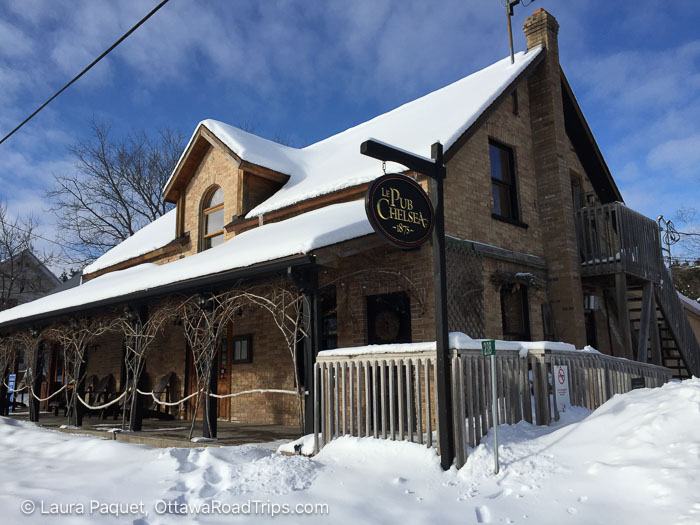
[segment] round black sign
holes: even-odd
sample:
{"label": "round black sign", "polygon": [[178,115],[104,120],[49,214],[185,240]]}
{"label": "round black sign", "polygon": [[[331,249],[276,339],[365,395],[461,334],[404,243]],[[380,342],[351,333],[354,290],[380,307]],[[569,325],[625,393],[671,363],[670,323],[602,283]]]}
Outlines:
{"label": "round black sign", "polygon": [[375,231],[383,236],[392,243],[403,248],[412,248],[420,246],[430,238],[434,224],[434,214],[431,200],[420,185],[411,178],[401,174],[387,174],[375,180],[368,189],[365,198],[365,207],[368,218]]}

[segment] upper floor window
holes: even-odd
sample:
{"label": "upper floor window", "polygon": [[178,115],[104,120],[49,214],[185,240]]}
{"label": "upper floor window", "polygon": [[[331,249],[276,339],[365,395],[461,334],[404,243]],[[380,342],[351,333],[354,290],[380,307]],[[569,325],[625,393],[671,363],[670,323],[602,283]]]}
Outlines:
{"label": "upper floor window", "polygon": [[517,197],[514,162],[514,157],[512,148],[506,146],[493,141],[489,141],[490,161],[491,171],[492,187],[494,202],[493,214],[498,217],[508,219],[515,221],[519,219],[518,214]]}
{"label": "upper floor window", "polygon": [[201,243],[202,251],[218,245],[222,243],[224,239],[224,196],[223,191],[219,186],[211,189],[205,197],[202,212]]}

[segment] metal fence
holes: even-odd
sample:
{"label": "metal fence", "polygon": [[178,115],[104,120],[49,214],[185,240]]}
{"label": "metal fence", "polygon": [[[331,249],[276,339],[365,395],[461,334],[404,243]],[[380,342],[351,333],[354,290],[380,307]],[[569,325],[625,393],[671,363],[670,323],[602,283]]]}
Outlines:
{"label": "metal fence", "polygon": [[[431,447],[437,443],[437,403],[434,384],[436,380],[435,351],[399,354],[393,353],[361,355],[321,355],[314,367],[314,444],[316,452],[332,439],[345,435],[411,441]],[[560,418],[551,384],[553,365],[568,366],[570,400],[572,405],[595,409],[614,395],[631,390],[631,378],[642,377],[647,387],[658,387],[671,378],[671,371],[665,368],[593,353],[547,350],[531,350],[526,357],[520,357],[518,350],[497,350],[496,361],[497,400],[497,424],[513,424],[523,420],[544,426]],[[466,461],[468,446],[475,447],[494,424],[491,409],[491,379],[488,358],[482,357],[480,350],[453,350],[451,383],[453,395],[453,413],[457,466],[461,467]]]}

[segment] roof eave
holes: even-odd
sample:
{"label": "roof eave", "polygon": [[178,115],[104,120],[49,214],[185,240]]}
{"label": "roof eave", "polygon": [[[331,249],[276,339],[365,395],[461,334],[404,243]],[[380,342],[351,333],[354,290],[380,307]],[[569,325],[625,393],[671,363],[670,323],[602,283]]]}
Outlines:
{"label": "roof eave", "polygon": [[286,257],[249,266],[225,271],[176,282],[145,290],[99,300],[93,302],[29,316],[13,320],[0,324],[0,331],[18,326],[34,324],[46,324],[63,316],[78,313],[89,314],[101,309],[127,303],[144,301],[179,293],[192,293],[203,290],[215,288],[242,280],[258,279],[267,277],[284,272],[291,267],[315,266],[315,256],[304,254]]}
{"label": "roof eave", "polygon": [[534,70],[545,58],[545,49],[537,56],[506,86],[498,96],[477,118],[472,125],[467,128],[453,144],[449,146],[444,155],[444,161],[448,162],[459,150],[490,117],[496,110],[504,100],[507,97],[512,93],[518,83],[523,79],[531,75]]}
{"label": "roof eave", "polygon": [[[567,134],[581,161],[585,170],[599,197],[603,203],[619,201],[624,202],[621,194],[602,154],[599,147],[578,103],[564,72],[560,69],[560,75],[565,108],[565,119],[567,114],[566,107],[568,101],[571,105],[571,109],[576,122],[569,120],[568,126],[566,121]],[[577,136],[572,137],[569,133],[572,128],[577,127],[576,134],[572,130],[571,135],[581,135],[590,148],[592,154],[587,155],[580,149],[586,145]],[[597,177],[595,173],[600,173],[603,177]]]}

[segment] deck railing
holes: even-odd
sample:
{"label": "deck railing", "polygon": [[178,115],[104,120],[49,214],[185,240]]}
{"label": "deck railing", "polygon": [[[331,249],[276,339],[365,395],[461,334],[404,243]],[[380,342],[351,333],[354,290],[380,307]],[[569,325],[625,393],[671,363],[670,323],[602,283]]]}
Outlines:
{"label": "deck railing", "polygon": [[662,277],[663,265],[660,249],[660,238],[657,223],[620,203],[612,203],[598,206],[582,208],[576,212],[577,237],[581,258],[583,275],[613,274],[622,272],[631,274],[643,279],[658,283]]}
{"label": "deck railing", "polygon": [[[315,447],[317,451],[331,440],[344,435],[411,441],[431,447],[439,444],[433,434],[437,429],[437,402],[435,394],[435,351],[405,353],[380,353],[353,355],[320,355],[314,367],[314,423]],[[530,350],[526,357],[520,357],[519,350],[501,349],[497,348],[497,422],[512,424],[522,420],[546,426],[560,417],[555,396],[551,395],[552,366],[565,364],[568,368],[571,404],[595,409],[614,395],[631,390],[631,378],[642,377],[647,388],[660,386],[671,378],[671,371],[666,368],[588,352],[551,350]],[[452,367],[453,417],[455,432],[455,446],[458,468],[466,462],[468,446],[475,447],[494,424],[490,408],[491,394],[489,361],[477,350],[452,350]]]}

